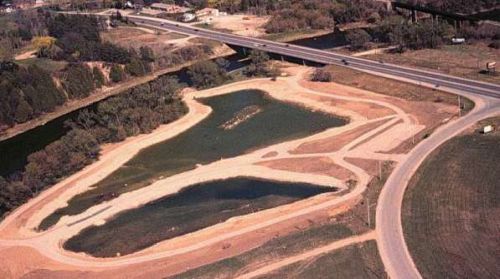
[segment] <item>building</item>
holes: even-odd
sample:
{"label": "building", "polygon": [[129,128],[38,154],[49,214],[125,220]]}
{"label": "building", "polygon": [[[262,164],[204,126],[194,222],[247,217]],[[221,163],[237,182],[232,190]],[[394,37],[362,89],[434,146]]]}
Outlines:
{"label": "building", "polygon": [[168,14],[176,14],[189,12],[191,10],[188,8],[172,4],[156,3],[153,4],[149,7],[154,10],[159,10]]}
{"label": "building", "polygon": [[196,12],[195,14],[197,18],[215,17],[219,16],[219,10],[214,8],[205,8]]}

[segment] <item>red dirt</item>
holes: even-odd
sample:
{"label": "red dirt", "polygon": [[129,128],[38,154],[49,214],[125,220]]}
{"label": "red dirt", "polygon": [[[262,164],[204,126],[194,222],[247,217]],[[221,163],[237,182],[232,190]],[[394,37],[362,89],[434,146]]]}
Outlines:
{"label": "red dirt", "polygon": [[337,178],[341,180],[346,180],[352,178],[353,174],[348,170],[335,164],[330,158],[326,157],[311,157],[307,158],[296,158],[280,159],[261,162],[257,165],[265,166],[274,169],[284,170],[305,173],[311,173],[332,176]]}
{"label": "red dirt", "polygon": [[390,120],[381,120],[376,122],[372,123],[365,124],[359,127],[331,137],[325,138],[303,143],[295,149],[290,151],[291,154],[301,154],[322,153],[335,152],[339,150],[344,146],[360,136],[370,131]]}

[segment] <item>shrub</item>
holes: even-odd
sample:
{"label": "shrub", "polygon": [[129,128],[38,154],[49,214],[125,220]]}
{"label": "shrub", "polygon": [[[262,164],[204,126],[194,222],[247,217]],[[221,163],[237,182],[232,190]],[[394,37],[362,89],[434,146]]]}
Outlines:
{"label": "shrub", "polygon": [[311,81],[320,82],[328,82],[332,81],[333,78],[331,73],[329,71],[322,69],[319,68],[315,70],[311,76]]}
{"label": "shrub", "polygon": [[125,77],[124,71],[123,70],[120,65],[116,64],[113,64],[110,70],[110,72],[109,77],[112,82],[118,82],[122,81]]}
{"label": "shrub", "polygon": [[496,40],[491,43],[489,45],[490,48],[499,49],[500,49],[500,40]]}

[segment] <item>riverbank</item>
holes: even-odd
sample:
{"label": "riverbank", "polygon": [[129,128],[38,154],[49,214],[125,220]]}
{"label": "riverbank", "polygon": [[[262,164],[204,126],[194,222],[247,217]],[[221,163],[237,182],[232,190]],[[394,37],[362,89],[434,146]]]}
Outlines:
{"label": "riverbank", "polygon": [[[91,105],[107,98],[121,93],[138,85],[146,83],[166,74],[176,72],[197,62],[198,61],[191,61],[177,66],[171,67],[165,69],[159,70],[145,76],[130,79],[124,82],[111,87],[106,87],[97,91],[84,99],[69,101],[52,112],[43,114],[35,119],[14,126],[6,130],[0,134],[0,141],[6,140],[45,124],[66,114]],[[224,50],[218,51],[214,54],[206,58],[208,59],[214,59],[234,54],[234,51],[228,48],[224,48]]]}

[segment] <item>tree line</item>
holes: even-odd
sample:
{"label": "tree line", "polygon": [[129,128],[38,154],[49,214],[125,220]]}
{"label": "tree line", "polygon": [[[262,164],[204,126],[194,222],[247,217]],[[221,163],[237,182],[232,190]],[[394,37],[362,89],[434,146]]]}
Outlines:
{"label": "tree line", "polygon": [[122,141],[127,137],[150,132],[162,124],[170,123],[186,113],[187,109],[178,95],[181,86],[175,78],[163,76],[155,80],[135,87],[117,96],[109,98],[99,103],[95,110],[84,110],[73,120],[66,124],[72,128],[65,136],[47,146],[42,150],[34,153],[29,156],[24,172],[12,175],[7,179],[0,176],[0,216],[22,204],[42,190],[56,183],[62,179],[74,173],[98,159],[101,144],[105,143]]}

